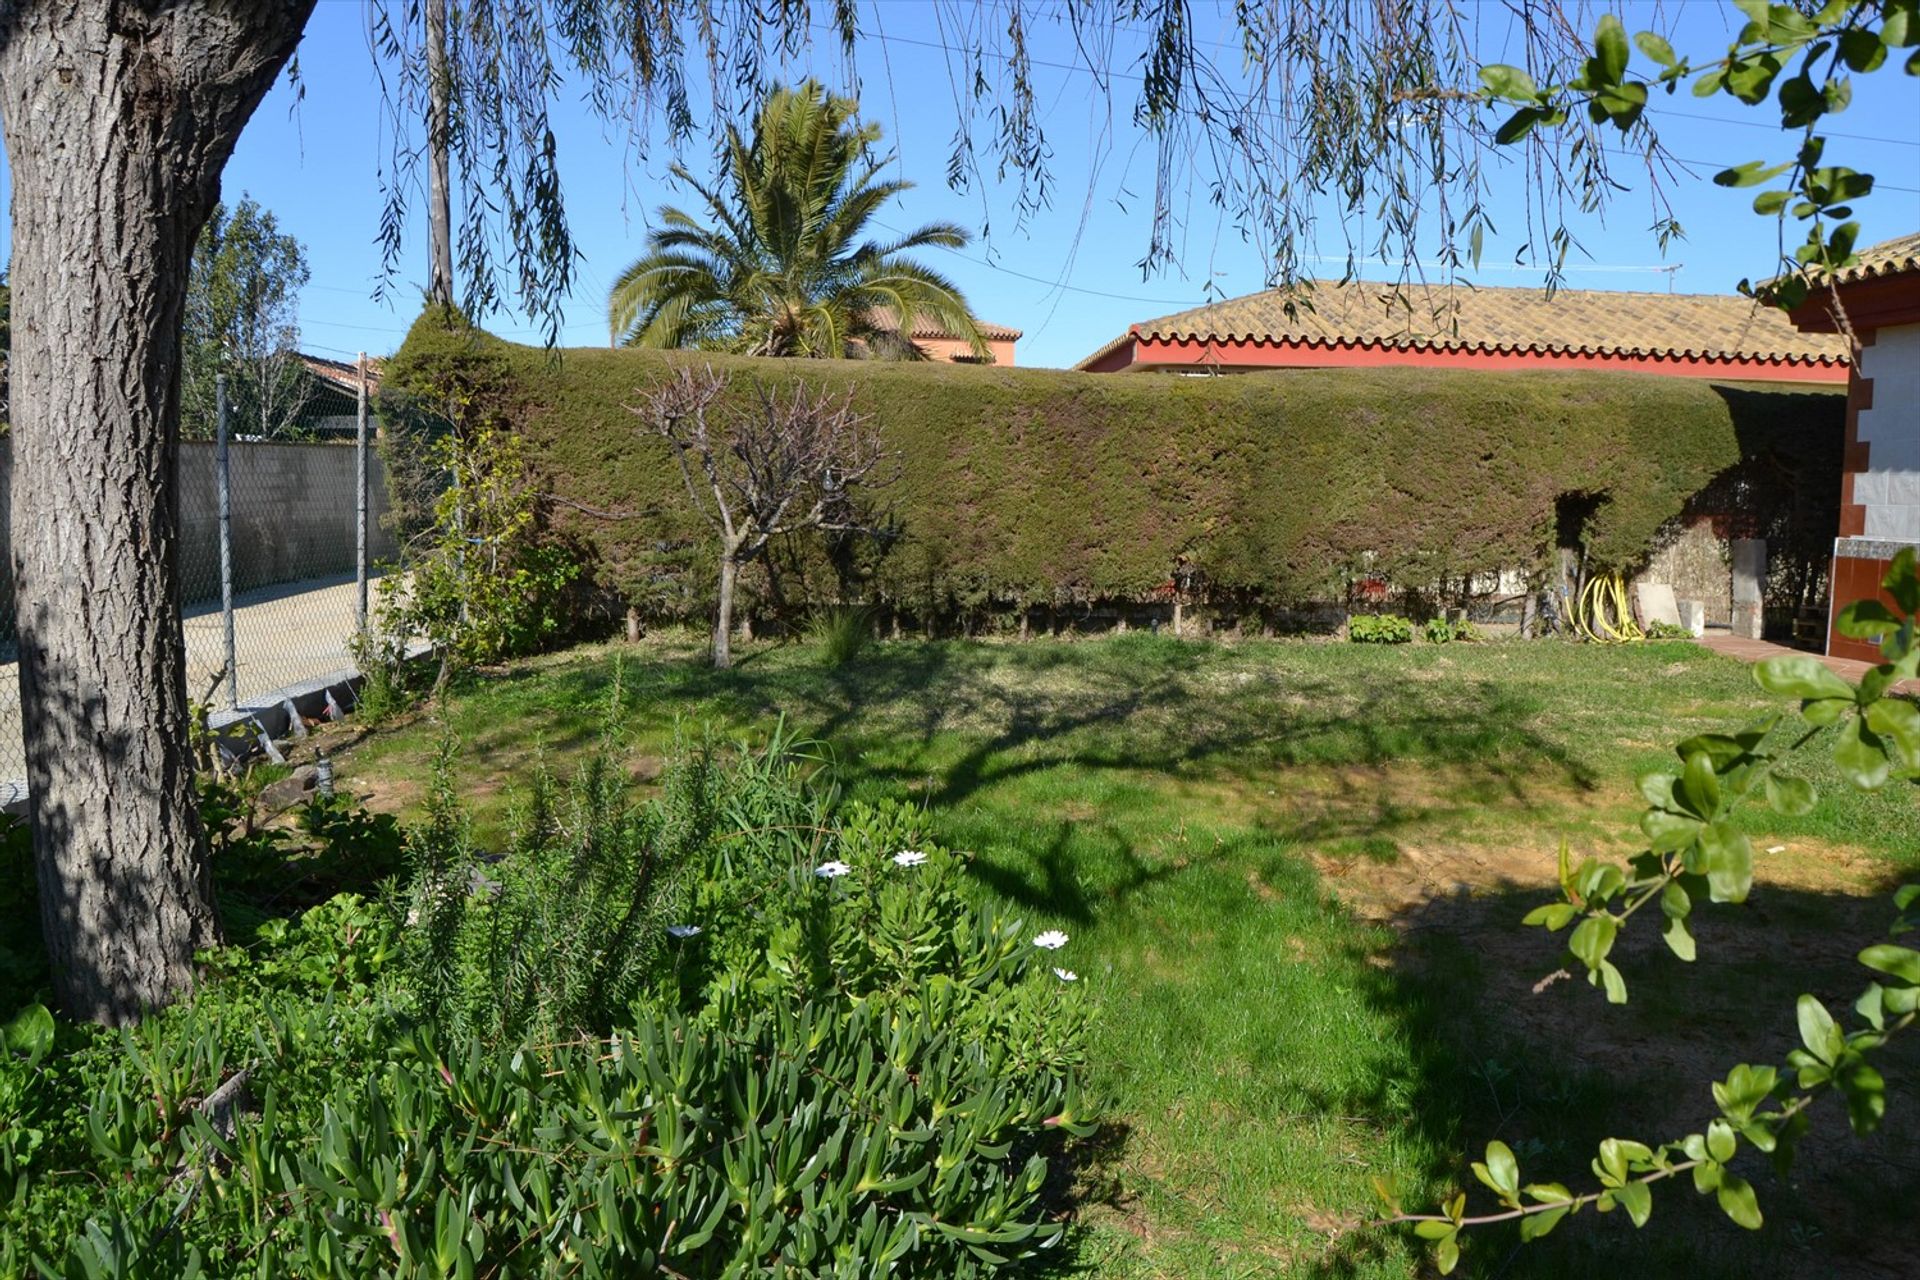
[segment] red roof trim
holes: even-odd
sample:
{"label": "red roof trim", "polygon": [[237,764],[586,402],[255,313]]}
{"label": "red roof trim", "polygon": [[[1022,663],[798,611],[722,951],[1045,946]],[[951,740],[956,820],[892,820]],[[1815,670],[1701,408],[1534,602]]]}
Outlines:
{"label": "red roof trim", "polygon": [[1607,368],[1672,376],[1834,384],[1847,380],[1848,368],[1840,361],[1815,362],[1776,355],[1767,357],[1640,352],[1473,348],[1382,344],[1368,341],[1291,341],[1176,339],[1128,334],[1112,343],[1102,357],[1080,365],[1085,372],[1106,373],[1152,369],[1205,371],[1211,369],[1249,371],[1303,368],[1374,368],[1400,365],[1489,369],[1509,371],[1580,368]]}
{"label": "red roof trim", "polygon": [[1317,349],[1456,352],[1461,353],[1567,355],[1691,360],[1733,364],[1774,363],[1845,366],[1846,358],[1826,355],[1811,356],[1792,353],[1761,356],[1692,349],[1623,347],[1599,345],[1574,346],[1533,343],[1460,342],[1416,337],[1392,341],[1370,338],[1294,338],[1274,339],[1259,335],[1142,334],[1135,325],[1127,335],[1137,341],[1183,347],[1208,345],[1299,350]]}

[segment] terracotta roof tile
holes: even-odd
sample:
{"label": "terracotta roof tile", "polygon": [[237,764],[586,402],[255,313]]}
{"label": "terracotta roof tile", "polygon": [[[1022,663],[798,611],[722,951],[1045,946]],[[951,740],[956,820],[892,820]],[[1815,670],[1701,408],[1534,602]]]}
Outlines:
{"label": "terracotta roof tile", "polygon": [[[1082,369],[1135,337],[1236,342],[1389,347],[1393,348],[1753,359],[1827,365],[1846,362],[1846,344],[1835,336],[1800,333],[1783,313],[1735,295],[1702,295],[1562,289],[1550,297],[1539,288],[1409,285],[1317,282],[1309,292],[1267,291],[1145,321],[1080,363]],[[1287,315],[1288,299],[1311,298],[1311,303]]]}
{"label": "terracotta roof tile", "polygon": [[[355,362],[338,360],[302,352],[298,357],[313,376],[350,394],[357,394],[358,374]],[[378,391],[384,363],[383,358],[368,356],[369,391]]]}
{"label": "terracotta roof tile", "polygon": [[[908,336],[917,339],[953,338],[958,340],[958,336],[948,332],[941,324],[924,315],[916,315]],[[1023,335],[1021,330],[984,321],[977,321],[982,337],[989,341],[1016,341]],[[874,314],[875,320],[885,324],[894,318],[891,309],[883,309]]]}
{"label": "terracotta roof tile", "polygon": [[1852,283],[1880,277],[1920,272],[1920,232],[1874,244],[1859,251],[1858,262],[1835,273],[1833,278],[1840,283]]}

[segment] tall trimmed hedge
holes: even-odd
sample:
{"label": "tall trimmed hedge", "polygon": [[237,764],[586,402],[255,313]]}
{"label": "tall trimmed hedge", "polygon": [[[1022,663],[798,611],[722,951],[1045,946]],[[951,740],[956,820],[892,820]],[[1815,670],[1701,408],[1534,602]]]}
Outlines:
{"label": "tall trimmed hedge", "polygon": [[910,608],[1149,598],[1185,563],[1201,572],[1209,592],[1276,605],[1342,598],[1346,576],[1361,571],[1410,585],[1543,562],[1564,533],[1554,523],[1564,496],[1598,500],[1580,535],[1592,564],[1627,567],[1646,555],[1661,527],[1728,468],[1762,459],[1821,470],[1840,452],[1844,397],[1833,392],[1777,391],[1621,373],[1488,373],[1424,369],[1328,370],[1195,378],[893,363],[788,361],[600,349],[540,351],[422,318],[388,370],[390,387],[470,369],[473,401],[526,436],[531,456],[561,501],[555,515],[597,548],[601,578],[630,600],[692,607],[712,570],[705,528],[693,514],[670,454],[630,410],[675,361],[700,359],[732,374],[743,395],[753,378],[851,387],[901,461],[899,479],[887,492],[901,535],[874,566],[864,594]]}

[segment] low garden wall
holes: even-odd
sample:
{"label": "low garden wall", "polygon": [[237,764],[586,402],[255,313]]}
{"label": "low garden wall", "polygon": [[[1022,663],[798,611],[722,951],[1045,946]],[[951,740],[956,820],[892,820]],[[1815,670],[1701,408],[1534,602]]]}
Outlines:
{"label": "low garden wall", "polygon": [[[898,457],[899,478],[883,495],[899,536],[827,557],[817,544],[784,550],[758,591],[792,606],[841,597],[877,603],[920,625],[1038,610],[1054,620],[1133,604],[1162,610],[1176,601],[1241,617],[1314,616],[1380,590],[1447,604],[1551,562],[1558,546],[1579,544],[1590,567],[1635,568],[1689,520],[1756,527],[1790,521],[1808,546],[1829,539],[1845,397],[1616,373],[1495,373],[1418,369],[1294,371],[1212,378],[1136,377],[1011,368],[769,360],[602,349],[547,351],[510,344],[424,317],[386,372],[389,389],[460,382],[464,399],[523,435],[555,498],[554,519],[591,548],[598,577],[620,599],[656,616],[695,616],[707,607],[713,570],[710,533],[692,510],[668,450],[631,410],[676,362],[698,359],[732,374],[743,397],[757,378],[849,389]],[[1780,503],[1781,476],[1815,476],[1796,502]],[[1741,532],[1787,545],[1783,528]],[[1730,510],[1700,511],[1705,496]]]}

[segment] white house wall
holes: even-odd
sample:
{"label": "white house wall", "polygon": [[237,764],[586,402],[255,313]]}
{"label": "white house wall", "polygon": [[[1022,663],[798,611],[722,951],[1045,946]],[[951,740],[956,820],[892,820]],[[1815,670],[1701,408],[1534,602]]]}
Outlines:
{"label": "white house wall", "polygon": [[1860,375],[1871,382],[1872,405],[1858,414],[1857,439],[1869,446],[1867,471],[1854,478],[1853,501],[1865,508],[1865,538],[1920,543],[1920,324],[1880,328],[1873,343],[1861,352]]}

